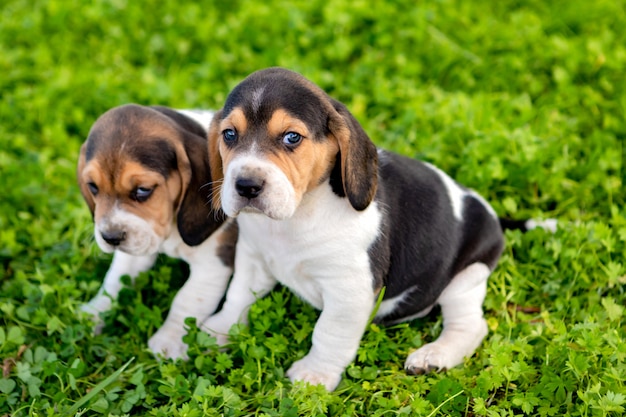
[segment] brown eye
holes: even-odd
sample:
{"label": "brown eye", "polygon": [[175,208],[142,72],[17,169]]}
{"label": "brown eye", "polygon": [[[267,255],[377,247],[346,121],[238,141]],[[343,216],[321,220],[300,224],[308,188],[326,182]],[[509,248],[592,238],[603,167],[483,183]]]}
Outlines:
{"label": "brown eye", "polygon": [[99,190],[96,184],[92,182],[88,182],[87,185],[87,186],[89,190],[92,194],[93,196],[97,195],[97,194]]}

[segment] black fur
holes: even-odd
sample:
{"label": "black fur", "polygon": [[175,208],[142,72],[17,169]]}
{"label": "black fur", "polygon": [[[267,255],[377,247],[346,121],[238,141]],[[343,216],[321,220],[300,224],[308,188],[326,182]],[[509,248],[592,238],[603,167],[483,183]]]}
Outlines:
{"label": "black fur", "polygon": [[345,193],[342,179],[341,164],[341,153],[338,153],[336,159],[335,163],[331,171],[329,180],[332,189],[335,194],[340,197],[346,197],[346,193]]}
{"label": "black fur", "polygon": [[[248,127],[254,135],[255,128],[264,128],[267,123],[277,109],[283,109],[303,121],[311,128],[319,127],[319,131],[313,131],[310,140],[322,140],[328,133],[326,115],[319,110],[323,107],[322,97],[314,93],[310,88],[302,84],[302,79],[293,77],[282,69],[278,68],[273,68],[255,74],[247,78],[234,88],[228,96],[223,109],[223,117],[227,116],[235,108],[241,106],[249,125]],[[257,91],[263,91],[261,104],[255,107],[253,102],[250,98],[250,93]]]}
{"label": "black fur", "polygon": [[163,140],[146,141],[140,146],[134,146],[129,148],[128,153],[130,158],[138,162],[153,171],[160,173],[164,178],[168,178],[170,173],[178,168],[176,151],[170,142]]}
{"label": "black fur", "polygon": [[[161,106],[151,106],[151,108],[165,115],[175,122],[180,132],[180,137],[189,161],[192,173],[187,189],[177,216],[177,225],[183,241],[190,246],[197,246],[203,242],[224,222],[226,217],[220,209],[215,213],[210,212],[210,202],[208,198],[209,188],[204,187],[211,182],[207,144],[207,131],[196,121],[170,108]],[[229,262],[223,259],[225,265]]]}
{"label": "black fur", "polygon": [[238,225],[236,219],[232,219],[231,222],[226,225],[224,232],[227,236],[227,239],[218,247],[217,251],[217,255],[220,259],[224,265],[234,268],[234,264],[236,249],[236,244],[238,237]]}
{"label": "black fur", "polygon": [[456,274],[473,263],[481,262],[493,269],[503,248],[503,237],[498,220],[491,215],[480,201],[469,195],[464,198],[463,220],[459,221],[454,216],[446,188],[438,174],[422,162],[385,151],[379,161],[379,186],[375,201],[384,213],[379,237],[369,250],[372,270],[375,280],[375,288],[386,287],[384,299],[394,298],[412,287],[415,288],[394,311],[379,321],[386,322],[396,322],[425,310],[432,306]]}
{"label": "black fur", "polygon": [[527,220],[516,220],[506,219],[500,218],[500,224],[502,229],[505,230],[507,229],[512,230],[519,230],[523,232],[524,232],[528,231],[527,222]]}

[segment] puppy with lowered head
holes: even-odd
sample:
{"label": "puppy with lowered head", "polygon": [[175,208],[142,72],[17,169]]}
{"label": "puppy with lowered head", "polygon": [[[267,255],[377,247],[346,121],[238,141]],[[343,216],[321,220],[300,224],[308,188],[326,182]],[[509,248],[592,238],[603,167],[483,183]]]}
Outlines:
{"label": "puppy with lowered head", "polygon": [[405,363],[406,371],[416,374],[458,366],[477,349],[488,331],[482,308],[489,276],[497,264],[504,242],[500,222],[490,205],[473,191],[460,185],[435,166],[378,149],[346,107],[299,74],[280,68],[271,68],[253,73],[231,91],[222,110],[214,116],[209,133],[209,154],[214,180],[223,176],[223,182],[216,182],[215,205],[221,204],[227,216],[237,217],[239,233],[234,275],[222,310],[208,319],[204,325],[223,342],[232,324],[246,320],[248,308],[259,297],[268,293],[278,280],[322,312],[313,331],[311,351],[288,368],[289,379],[324,385],[329,391],[336,388],[346,367],[355,357],[361,338],[380,292],[385,289],[383,300],[375,316],[376,322],[395,323],[423,316],[438,304],[444,319],[440,337],[409,355]]}
{"label": "puppy with lowered head", "polygon": [[187,346],[181,341],[185,333],[184,318],[194,316],[199,324],[216,309],[226,289],[232,270],[235,243],[237,236],[236,223],[226,221],[220,209],[211,213],[211,202],[208,198],[211,179],[207,153],[207,129],[213,116],[212,112],[175,110],[164,107],[151,107],[129,104],[111,109],[97,119],[80,151],[77,174],[81,192],[93,215],[95,240],[102,251],[114,254],[112,263],[96,296],[83,306],[83,310],[93,315],[99,331],[103,325],[97,316],[111,307],[121,288],[121,277],[126,274],[133,278],[153,265],[159,253],[182,259],[190,265],[190,276],[177,294],[164,324],[151,338],[148,343],[153,352],[168,357],[185,357]]}

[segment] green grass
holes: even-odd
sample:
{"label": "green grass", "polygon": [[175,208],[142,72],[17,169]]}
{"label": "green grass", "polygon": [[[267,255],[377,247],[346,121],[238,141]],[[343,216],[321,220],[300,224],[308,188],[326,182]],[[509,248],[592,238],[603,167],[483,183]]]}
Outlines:
{"label": "green grass", "polygon": [[[117,0],[87,2],[6,0],[0,9],[0,258],[3,267],[0,297],[0,359],[4,360],[0,389],[0,416],[57,415],[247,416],[350,415],[598,416],[623,414],[626,407],[625,266],[626,243],[624,141],[626,137],[626,4],[621,0],[503,1],[369,2],[357,0],[257,1],[146,2]],[[174,260],[160,259],[156,268],[140,277],[135,288],[125,288],[101,336],[91,336],[87,319],[77,317],[77,307],[94,295],[111,260],[94,246],[90,216],[75,184],[75,165],[79,147],[94,120],[110,107],[128,102],[218,109],[230,89],[251,71],[278,64],[302,73],[348,106],[377,144],[401,153],[433,162],[485,196],[500,215],[519,219],[531,216],[558,217],[562,228],[553,235],[540,231],[510,234],[502,261],[490,280],[485,309],[491,331],[479,350],[465,365],[441,374],[406,376],[401,367],[408,352],[438,336],[442,323],[438,315],[388,328],[369,325],[356,360],[334,394],[317,387],[293,385],[283,375],[290,364],[309,349],[311,331],[318,313],[280,288],[251,309],[251,326],[234,328],[231,348],[222,352],[190,322],[190,361],[158,363],[147,349],[147,339],[164,320],[174,288],[180,286],[187,270]]]}

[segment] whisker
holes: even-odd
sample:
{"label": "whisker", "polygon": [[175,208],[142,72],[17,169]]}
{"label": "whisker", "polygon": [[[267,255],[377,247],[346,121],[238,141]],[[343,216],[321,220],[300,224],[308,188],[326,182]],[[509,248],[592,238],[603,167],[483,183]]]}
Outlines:
{"label": "whisker", "polygon": [[214,181],[204,184],[201,188],[211,185],[218,185],[214,187],[211,187],[209,192],[207,195],[207,199],[204,205],[206,207],[210,207],[208,215],[213,214],[213,218],[217,221],[221,214],[221,210],[215,209],[213,203],[216,198],[220,200],[220,196],[223,185],[223,179],[218,180]]}
{"label": "whisker", "polygon": [[224,182],[224,178],[208,182],[204,184],[199,187],[199,190],[201,190],[206,187],[209,186],[213,186],[211,185],[222,183]]}

